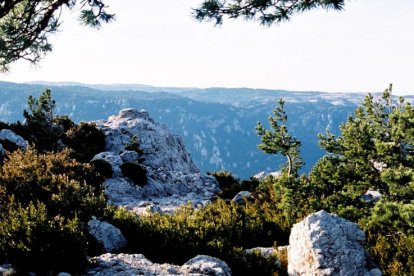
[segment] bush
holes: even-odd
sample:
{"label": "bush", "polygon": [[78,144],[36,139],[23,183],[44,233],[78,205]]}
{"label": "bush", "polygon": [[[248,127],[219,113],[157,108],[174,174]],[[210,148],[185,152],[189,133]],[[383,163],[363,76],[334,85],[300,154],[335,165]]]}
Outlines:
{"label": "bush", "polygon": [[244,180],[240,182],[228,171],[220,171],[211,173],[210,172],[206,173],[215,177],[219,184],[221,191],[218,195],[224,199],[231,199],[241,191],[248,191],[253,192],[257,188],[259,183],[256,179],[252,178],[249,180]]}
{"label": "bush", "polygon": [[96,124],[92,123],[86,123],[82,122],[78,125],[75,125],[66,132],[66,137],[63,141],[65,145],[66,145],[73,150],[71,156],[77,160],[77,161],[85,163],[90,161],[95,155],[105,150],[105,136],[103,132],[96,127]]}
{"label": "bush", "polygon": [[46,204],[50,216],[61,215],[65,217],[72,218],[76,216],[83,221],[100,212],[103,208],[105,204],[103,197],[101,184],[103,179],[94,172],[90,165],[82,165],[69,158],[69,151],[66,150],[59,153],[39,155],[31,148],[23,152],[19,150],[9,155],[2,168],[0,178],[0,186],[3,186],[7,195],[13,195],[18,203],[25,205],[32,201],[39,201]]}
{"label": "bush", "polygon": [[38,154],[30,147],[24,152],[18,150],[8,155],[0,171],[0,241],[1,261],[11,262],[15,267],[48,274],[50,269],[55,272],[63,271],[77,271],[85,264],[88,247],[87,236],[85,225],[92,215],[101,216],[105,207],[105,203],[101,186],[103,178],[96,174],[90,165],[81,164],[69,158],[69,151],[65,150],[58,153]]}
{"label": "bush", "polygon": [[127,162],[124,162],[120,167],[122,172],[124,176],[129,178],[137,185],[141,186],[141,187],[147,184],[147,171],[145,167],[137,162],[131,161]]}
{"label": "bush", "polygon": [[6,261],[11,263],[16,267],[28,271],[35,271],[47,274],[53,271],[55,274],[60,271],[79,272],[86,263],[86,252],[87,246],[84,235],[81,230],[77,219],[66,219],[60,216],[49,217],[45,204],[39,203],[35,204],[31,202],[25,207],[20,204],[15,203],[12,196],[6,206],[2,206],[2,211],[0,215],[0,253],[1,251],[0,261]]}
{"label": "bush", "polygon": [[[141,253],[155,262],[171,262],[180,264],[199,254],[215,256],[227,262],[235,275],[248,271],[254,274],[252,270],[259,268],[252,264],[248,265],[244,257],[243,249],[259,246],[271,246],[276,242],[280,244],[287,244],[288,234],[279,227],[277,215],[269,205],[261,204],[257,201],[240,206],[234,203],[227,203],[220,199],[214,203],[195,210],[189,205],[182,207],[173,214],[164,214],[156,213],[139,217],[122,209],[107,208],[106,220],[118,227],[128,240],[128,246],[127,251],[131,253]],[[255,263],[260,262],[256,259]]]}
{"label": "bush", "polygon": [[99,159],[91,161],[91,164],[95,171],[99,173],[101,175],[106,178],[111,178],[113,175],[112,165],[105,160],[101,159]]}
{"label": "bush", "polygon": [[383,199],[372,209],[372,215],[361,222],[367,234],[367,241],[368,249],[375,261],[380,267],[384,275],[413,275],[414,271],[414,203],[405,204],[401,203],[389,202]]}

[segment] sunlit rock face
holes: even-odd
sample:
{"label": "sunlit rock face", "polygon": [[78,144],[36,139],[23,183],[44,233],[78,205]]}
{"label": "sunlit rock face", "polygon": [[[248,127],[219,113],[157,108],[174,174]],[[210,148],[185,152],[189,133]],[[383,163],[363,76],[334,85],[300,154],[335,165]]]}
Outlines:
{"label": "sunlit rock face", "polygon": [[[205,205],[219,191],[218,184],[214,177],[201,174],[199,170],[195,165],[185,147],[182,139],[170,131],[165,125],[155,122],[146,111],[140,111],[133,109],[123,109],[118,115],[109,117],[107,121],[98,121],[97,126],[104,131],[106,138],[106,152],[98,154],[94,159],[103,159],[112,165],[113,177],[106,180],[104,184],[109,203],[126,208],[139,214],[154,210],[164,212],[171,212],[181,205],[191,201],[194,206]],[[147,171],[147,183],[143,185],[134,182],[122,173],[121,167],[124,162],[136,162],[145,167]],[[131,144],[137,150],[131,153]]]}
{"label": "sunlit rock face", "polygon": [[288,254],[288,275],[381,275],[381,273],[370,260],[368,255],[360,243],[365,240],[365,235],[358,225],[333,214],[330,214],[322,210],[316,213],[311,214],[302,221],[294,225],[292,229],[289,241]]}

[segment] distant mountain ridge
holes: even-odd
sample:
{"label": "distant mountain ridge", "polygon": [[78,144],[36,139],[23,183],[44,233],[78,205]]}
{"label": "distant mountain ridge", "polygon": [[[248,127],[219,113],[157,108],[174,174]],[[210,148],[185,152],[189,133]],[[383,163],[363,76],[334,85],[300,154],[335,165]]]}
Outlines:
{"label": "distant mountain ridge", "polygon": [[[204,172],[209,171],[228,170],[245,179],[261,171],[276,171],[285,160],[266,154],[257,149],[259,139],[255,132],[255,125],[259,120],[267,126],[267,117],[271,114],[279,97],[285,99],[288,118],[288,126],[293,135],[302,141],[302,154],[306,164],[302,172],[307,172],[324,153],[318,148],[317,133],[323,133],[328,127],[334,133],[338,133],[338,126],[351,115],[356,106],[361,103],[365,94],[355,93],[293,92],[289,91],[241,88],[169,88],[140,85],[86,85],[79,83],[52,83],[20,84],[0,81],[0,120],[11,122],[23,119],[22,113],[26,106],[28,95],[38,96],[46,87],[51,89],[57,104],[57,113],[69,115],[74,121],[87,121],[104,119],[124,108],[146,109],[154,119],[165,124],[175,133],[183,137],[185,144],[197,166]],[[412,101],[413,97],[407,99]]]}

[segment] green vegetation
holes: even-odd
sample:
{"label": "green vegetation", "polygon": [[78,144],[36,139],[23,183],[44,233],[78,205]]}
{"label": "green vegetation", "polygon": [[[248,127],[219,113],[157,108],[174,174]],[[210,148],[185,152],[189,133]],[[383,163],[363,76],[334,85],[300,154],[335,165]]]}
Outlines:
{"label": "green vegetation", "polygon": [[263,25],[270,25],[289,20],[293,14],[302,12],[320,7],[326,9],[342,10],[345,3],[345,0],[286,0],[282,1],[270,0],[231,0],[227,1],[217,0],[203,0],[200,6],[194,10],[194,15],[196,19],[201,21],[206,20],[213,20],[217,26],[223,23],[223,17],[227,17],[233,19],[241,17],[246,20],[252,20],[260,22]]}
{"label": "green vegetation", "polygon": [[[359,224],[367,234],[366,247],[385,275],[412,275],[414,269],[414,108],[402,98],[394,102],[391,85],[378,100],[370,94],[340,128],[342,134],[335,136],[329,131],[319,137],[321,146],[328,153],[316,163],[309,175],[298,176],[301,161],[299,150],[300,142],[290,135],[286,127],[287,116],[284,110],[284,102],[280,101],[269,121],[272,130],[267,130],[259,123],[256,130],[262,139],[259,146],[264,152],[272,154],[281,153],[286,157],[286,165],[278,177],[269,176],[261,181],[254,180],[240,181],[234,178],[230,172],[223,171],[212,174],[218,181],[222,191],[213,203],[197,209],[188,204],[172,214],[151,213],[145,216],[138,216],[125,210],[105,205],[101,184],[104,177],[112,177],[112,165],[102,160],[90,163],[81,163],[73,158],[87,162],[99,147],[92,149],[87,144],[104,136],[91,124],[75,125],[67,116],[52,117],[54,104],[50,93],[45,92],[41,98],[28,100],[32,103],[24,116],[31,119],[26,124],[0,125],[20,130],[22,134],[35,125],[45,131],[33,132],[33,146],[25,151],[11,149],[1,166],[0,179],[0,262],[8,261],[18,268],[45,273],[61,271],[80,272],[86,264],[86,255],[100,252],[85,230],[85,224],[93,215],[117,226],[129,241],[125,253],[141,253],[155,262],[170,262],[181,264],[199,253],[221,258],[229,264],[235,274],[269,275],[286,273],[286,253],[266,259],[257,253],[246,254],[245,249],[262,246],[286,245],[292,225],[311,213],[323,209],[335,213]],[[137,161],[123,163],[121,171],[138,185],[146,185],[146,169]],[[229,200],[242,189],[252,192],[253,198],[240,205]],[[369,189],[379,191],[382,198],[374,200],[363,196]],[[128,149],[140,152],[138,139],[132,139]],[[274,263],[277,257],[282,264],[281,269]],[[59,147],[56,137],[62,142]]]}
{"label": "green vegetation", "polygon": [[120,167],[122,172],[124,176],[129,178],[137,185],[142,187],[143,186],[147,184],[147,171],[145,167],[139,163],[134,161],[127,161],[129,162],[124,162]]}
{"label": "green vegetation", "polygon": [[[234,203],[227,203],[221,199],[209,205],[195,210],[189,205],[182,207],[172,215],[155,213],[139,217],[125,210],[109,208],[106,219],[119,228],[128,240],[128,252],[141,253],[150,259],[157,262],[172,262],[181,264],[198,254],[204,254],[218,257],[224,260],[231,266],[233,273],[237,274],[250,273],[261,275],[267,270],[278,271],[273,259],[267,260],[258,256],[249,258],[250,265],[246,260],[244,249],[260,246],[272,246],[276,244],[287,244],[289,230],[285,231],[279,228],[277,213],[273,211],[272,202],[263,202],[257,201],[241,206]],[[266,263],[266,266],[259,266],[258,262]]]}
{"label": "green vegetation", "polygon": [[219,184],[221,191],[218,195],[220,198],[227,199],[232,199],[235,195],[241,191],[247,191],[251,192],[255,191],[260,182],[253,178],[249,180],[244,180],[240,181],[233,176],[230,171],[217,171],[219,172],[208,173],[206,174],[214,176]]}
{"label": "green vegetation", "polygon": [[102,214],[105,204],[101,188],[102,178],[94,172],[90,166],[81,164],[70,158],[68,149],[58,153],[38,154],[34,149],[29,149],[24,152],[19,150],[9,154],[0,170],[0,253],[0,262],[9,261],[18,268],[39,271],[52,271],[57,272],[63,269],[67,271],[77,271],[85,265],[88,246],[86,235],[85,224],[92,216]]}
{"label": "green vegetation", "polygon": [[289,134],[286,124],[287,120],[287,115],[284,108],[284,101],[280,99],[277,107],[275,108],[273,117],[271,116],[268,118],[270,126],[272,130],[266,130],[260,122],[257,123],[256,130],[257,134],[261,137],[261,142],[257,147],[268,154],[281,154],[287,158],[287,176],[297,176],[298,172],[303,163],[300,154],[300,150],[301,142]]}

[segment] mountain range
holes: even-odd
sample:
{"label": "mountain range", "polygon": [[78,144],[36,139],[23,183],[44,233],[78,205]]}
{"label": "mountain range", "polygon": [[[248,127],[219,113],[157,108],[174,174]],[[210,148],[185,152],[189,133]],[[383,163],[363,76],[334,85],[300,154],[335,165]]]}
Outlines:
{"label": "mountain range", "polygon": [[[306,173],[324,153],[318,146],[317,133],[324,133],[327,128],[338,135],[340,124],[353,114],[353,110],[361,103],[365,95],[361,93],[326,93],[314,91],[304,92],[242,88],[210,88],[204,89],[194,88],[157,87],[137,84],[91,85],[76,83],[59,83],[41,82],[21,84],[0,81],[0,121],[13,122],[23,119],[22,113],[26,106],[28,95],[38,96],[45,88],[50,88],[56,103],[56,114],[69,115],[75,122],[102,120],[124,108],[146,109],[156,121],[166,124],[175,133],[181,136],[196,165],[204,172],[227,170],[242,178],[247,178],[261,171],[277,171],[285,161],[282,157],[265,154],[256,147],[260,140],[254,131],[258,120],[268,127],[267,120],[280,98],[284,98],[288,119],[288,130],[302,142],[301,153],[305,162],[302,172]],[[414,97],[406,97],[411,101]]]}

